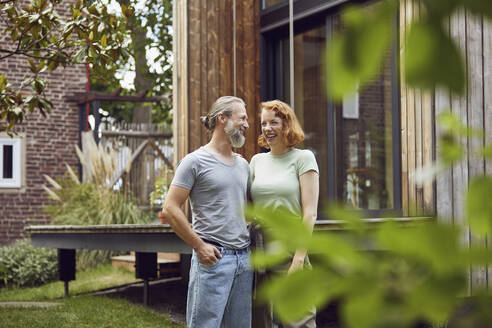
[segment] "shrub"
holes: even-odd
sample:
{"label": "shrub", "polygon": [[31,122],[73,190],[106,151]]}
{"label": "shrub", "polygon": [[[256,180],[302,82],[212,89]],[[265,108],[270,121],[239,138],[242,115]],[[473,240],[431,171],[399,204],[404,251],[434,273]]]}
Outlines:
{"label": "shrub", "polygon": [[[143,211],[129,198],[116,191],[101,187],[92,182],[81,183],[69,177],[72,175],[68,174],[63,178],[57,181],[59,187],[49,191],[53,193],[52,198],[57,201],[51,205],[45,207],[44,209],[50,216],[53,223],[61,225],[100,225],[123,224],[144,224],[152,222],[152,216],[148,213]],[[97,266],[101,264],[109,262],[112,256],[119,253],[103,250],[77,250],[77,268],[83,269]]]}
{"label": "shrub", "polygon": [[[67,171],[64,177],[55,180],[46,175],[44,176],[50,186],[42,185],[46,192],[55,202],[43,209],[50,215],[53,223],[63,225],[100,225],[123,224],[143,224],[150,223],[153,218],[151,214],[140,209],[130,196],[114,190],[114,180],[117,175],[116,168],[115,151],[110,147],[103,147],[101,143],[97,146],[90,132],[83,137],[84,150],[75,147],[84,171],[84,179],[82,183],[70,166],[66,165]],[[91,251],[85,250],[77,250],[77,265],[79,269],[83,269],[96,266],[109,261],[115,252],[100,250]]]}
{"label": "shrub", "polygon": [[38,248],[31,246],[29,238],[18,241],[12,245],[0,248],[0,285],[25,286],[34,286],[43,284],[57,279],[57,254],[55,249]]}

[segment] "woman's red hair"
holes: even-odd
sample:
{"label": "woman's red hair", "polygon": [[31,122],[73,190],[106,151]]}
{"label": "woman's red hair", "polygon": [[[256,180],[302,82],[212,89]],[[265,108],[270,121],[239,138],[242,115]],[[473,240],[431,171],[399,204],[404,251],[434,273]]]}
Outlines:
{"label": "woman's red hair", "polygon": [[[282,118],[283,128],[283,141],[288,147],[292,147],[302,142],[305,138],[304,133],[296,117],[294,112],[289,105],[279,100],[271,100],[273,101],[262,102],[260,108],[260,116],[262,110],[273,111],[276,117]],[[261,134],[258,139],[259,146],[269,149],[270,148],[268,144],[265,139],[263,134]]]}

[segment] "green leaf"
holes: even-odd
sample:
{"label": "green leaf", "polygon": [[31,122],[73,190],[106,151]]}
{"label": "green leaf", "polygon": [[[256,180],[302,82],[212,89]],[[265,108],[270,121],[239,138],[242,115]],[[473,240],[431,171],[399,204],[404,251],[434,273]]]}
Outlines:
{"label": "green leaf", "polygon": [[260,224],[264,233],[268,236],[268,240],[273,240],[282,242],[288,250],[294,250],[300,248],[307,249],[311,235],[311,232],[303,222],[300,213],[295,214],[283,208],[266,208],[260,205],[246,208],[246,214],[248,218],[253,219]]}
{"label": "green leaf", "polygon": [[281,274],[276,275],[266,284],[260,285],[259,296],[263,301],[268,300],[273,302],[275,312],[282,321],[287,322],[293,322],[305,316],[307,312],[315,306],[319,307],[340,294],[340,286],[337,277],[324,270],[319,270],[315,268],[311,270],[306,269],[297,271],[289,275]]}
{"label": "green leaf", "polygon": [[490,198],[492,187],[492,177],[488,176],[480,176],[472,179],[468,187],[468,191],[466,197],[466,216],[470,225],[470,227],[473,232],[483,236],[492,231],[492,202]]}
{"label": "green leaf", "polygon": [[467,126],[463,124],[461,120],[455,115],[448,111],[447,112],[443,112],[438,115],[438,122],[441,129],[446,132],[452,133],[456,133],[462,136],[466,136],[469,135]]}
{"label": "green leaf", "polygon": [[435,223],[426,223],[410,228],[399,228],[392,224],[385,224],[378,233],[378,240],[382,249],[402,257],[416,261],[440,274],[454,273],[462,269],[464,264],[460,261],[462,258],[459,251],[458,242],[459,231],[457,227],[444,225],[440,225]]}
{"label": "green leaf", "polygon": [[0,74],[0,91],[3,91],[5,89],[7,82],[7,80],[4,73]]}
{"label": "green leaf", "polygon": [[456,139],[452,134],[448,133],[440,135],[439,142],[441,150],[439,155],[442,162],[448,165],[455,163],[463,159],[466,153],[463,147]]}
{"label": "green leaf", "polygon": [[407,82],[410,86],[425,89],[431,89],[437,86],[443,86],[456,93],[462,94],[465,89],[465,79],[464,62],[458,48],[452,39],[444,32],[443,27],[439,24],[432,24],[424,20],[413,23],[407,36],[407,48],[405,54],[405,73]]}
{"label": "green leaf", "polygon": [[94,34],[92,30],[91,32],[90,32],[88,37],[91,42],[94,38]]}
{"label": "green leaf", "polygon": [[352,229],[359,231],[363,229],[364,225],[362,221],[363,216],[361,211],[357,211],[340,204],[334,203],[327,206],[324,212],[326,217],[332,220],[341,220],[347,224],[347,228]]}
{"label": "green leaf", "polygon": [[489,160],[492,160],[492,146],[489,145],[489,146],[484,147],[482,150],[482,155]]}
{"label": "green leaf", "polygon": [[29,67],[32,73],[36,74],[37,72],[37,66],[35,62],[31,59],[28,59]]}
{"label": "green leaf", "polygon": [[425,5],[427,13],[434,19],[439,21],[453,13],[462,0],[423,0],[423,4]]}
{"label": "green leaf", "polygon": [[73,56],[72,61],[73,64],[82,62],[83,59],[85,55],[86,51],[86,49],[84,48],[82,48],[77,51],[77,53]]}
{"label": "green leaf", "polygon": [[420,285],[412,290],[409,296],[408,307],[417,313],[421,314],[430,321],[439,322],[443,322],[448,319],[458,302],[460,302],[458,297],[464,293],[465,293],[467,282],[465,272],[447,276],[433,276],[426,280],[425,283]]}
{"label": "green leaf", "polygon": [[35,78],[31,83],[31,86],[34,91],[36,91],[36,93],[41,94],[44,90],[45,86],[45,82],[43,79],[39,78]]}
{"label": "green leaf", "polygon": [[102,47],[105,48],[107,45],[107,41],[106,36],[104,33],[101,38],[101,41],[100,42]]}
{"label": "green leaf", "polygon": [[464,0],[463,3],[464,1],[465,8],[469,9],[471,12],[477,15],[481,15],[482,14],[488,18],[488,19],[492,20],[492,2],[488,0]]}
{"label": "green leaf", "polygon": [[383,296],[380,290],[374,286],[371,289],[351,297],[342,305],[343,317],[348,328],[365,328],[378,327],[377,323],[380,321],[383,316],[382,309],[383,311]]}
{"label": "green leaf", "polygon": [[257,250],[252,253],[251,260],[254,267],[259,268],[270,268],[281,264],[286,262],[287,260],[291,258],[290,254],[284,250],[280,250],[276,252],[269,251],[267,252]]}
{"label": "green leaf", "polygon": [[332,41],[327,44],[325,67],[328,93],[335,99],[342,100],[344,95],[355,92],[359,84],[363,85],[369,81],[372,76],[379,72],[383,56],[388,49],[391,37],[392,21],[396,13],[392,2],[385,1],[369,9],[362,7],[351,7],[342,14],[342,19],[345,25],[343,33],[336,35]]}

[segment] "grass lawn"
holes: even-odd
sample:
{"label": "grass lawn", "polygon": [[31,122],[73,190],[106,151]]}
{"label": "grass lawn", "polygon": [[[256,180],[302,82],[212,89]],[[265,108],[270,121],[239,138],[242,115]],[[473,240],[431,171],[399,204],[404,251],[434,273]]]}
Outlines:
{"label": "grass lawn", "polygon": [[[116,299],[103,296],[77,296],[63,299],[64,291],[64,282],[52,282],[39,287],[27,288],[0,288],[0,302],[16,302],[23,301],[27,302],[48,301],[62,304],[58,306],[44,308],[32,307],[0,307],[0,327],[4,328],[17,327],[31,327],[35,328],[48,327],[65,327],[70,328],[91,327],[181,327],[178,325],[171,323],[166,315],[158,313],[141,305],[133,304],[123,299]],[[115,270],[109,264],[95,269],[77,272],[77,280],[70,282],[70,295],[78,294],[137,281],[133,272],[122,269]]]}
{"label": "grass lawn", "polygon": [[[135,277],[135,273],[122,268],[115,269],[109,264],[89,270],[81,271],[77,271],[76,276],[76,280],[69,283],[69,294],[73,295],[97,290],[105,288],[139,281]],[[64,282],[57,281],[37,287],[27,288],[0,288],[0,302],[11,301],[44,301],[64,297]]]}
{"label": "grass lawn", "polygon": [[167,316],[155,312],[148,308],[138,305],[132,304],[128,301],[119,299],[113,299],[102,296],[81,296],[58,301],[62,305],[45,308],[41,308],[31,307],[27,308],[11,307],[0,307],[0,326],[3,328],[17,328],[21,327],[26,328],[83,328],[115,327],[120,328],[129,327],[133,328],[146,327],[181,327],[170,322]]}

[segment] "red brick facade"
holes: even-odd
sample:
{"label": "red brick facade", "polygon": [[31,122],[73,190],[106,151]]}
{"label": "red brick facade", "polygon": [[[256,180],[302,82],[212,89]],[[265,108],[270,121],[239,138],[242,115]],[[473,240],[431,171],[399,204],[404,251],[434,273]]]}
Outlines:
{"label": "red brick facade", "polygon": [[[49,219],[43,212],[43,207],[50,202],[41,186],[47,182],[42,175],[46,174],[54,178],[62,175],[66,172],[65,163],[75,167],[78,162],[74,147],[78,141],[78,109],[75,103],[67,101],[66,97],[76,92],[84,91],[86,80],[85,65],[74,67],[61,68],[54,72],[45,74],[48,83],[47,92],[48,97],[54,105],[51,113],[45,118],[37,112],[29,115],[22,125],[16,130],[24,136],[25,152],[25,165],[23,181],[23,187],[19,189],[0,189],[0,245],[10,244],[16,240],[25,236],[24,228],[28,225],[48,223]],[[13,56],[6,59],[0,60],[0,74],[4,72],[10,83],[18,83],[28,71],[25,64],[25,57]],[[5,48],[9,46],[10,39],[3,32],[6,25],[6,18],[4,13],[0,13],[0,48]],[[68,13],[68,1],[62,3],[57,10],[59,14]]]}

